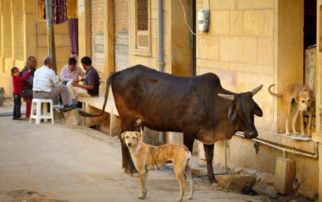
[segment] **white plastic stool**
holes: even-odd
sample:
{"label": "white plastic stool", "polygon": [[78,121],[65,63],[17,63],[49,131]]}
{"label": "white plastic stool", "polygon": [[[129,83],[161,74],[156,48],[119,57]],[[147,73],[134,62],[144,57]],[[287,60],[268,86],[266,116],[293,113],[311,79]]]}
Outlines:
{"label": "white plastic stool", "polygon": [[[53,101],[50,99],[45,99],[33,98],[32,101],[31,109],[31,113],[29,122],[31,123],[33,118],[34,119],[35,119],[36,124],[40,124],[41,119],[44,119],[44,121],[47,121],[47,119],[51,119],[51,123],[54,124],[53,104]],[[50,108],[49,115],[48,112],[47,105],[49,102]],[[36,111],[34,110],[36,107]]]}

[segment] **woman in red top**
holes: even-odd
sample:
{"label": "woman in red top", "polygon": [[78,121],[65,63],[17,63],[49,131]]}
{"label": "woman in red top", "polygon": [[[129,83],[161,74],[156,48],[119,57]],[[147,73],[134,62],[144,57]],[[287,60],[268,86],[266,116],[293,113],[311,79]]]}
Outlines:
{"label": "woman in red top", "polygon": [[24,81],[29,77],[30,73],[31,72],[28,72],[22,76],[18,76],[20,75],[19,69],[17,67],[13,67],[11,70],[12,79],[13,85],[13,91],[14,103],[13,116],[13,120],[15,120],[20,119],[21,115],[21,101],[22,85],[23,81]]}

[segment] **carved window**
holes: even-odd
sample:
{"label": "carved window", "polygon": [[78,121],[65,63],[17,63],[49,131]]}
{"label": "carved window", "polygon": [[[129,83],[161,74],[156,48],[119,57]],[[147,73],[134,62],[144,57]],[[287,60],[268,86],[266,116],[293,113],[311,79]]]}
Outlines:
{"label": "carved window", "polygon": [[149,10],[150,4],[149,6],[150,1],[148,0],[137,0],[136,3],[136,11],[135,15],[136,21],[136,49],[144,49],[148,50],[150,46],[150,21]]}

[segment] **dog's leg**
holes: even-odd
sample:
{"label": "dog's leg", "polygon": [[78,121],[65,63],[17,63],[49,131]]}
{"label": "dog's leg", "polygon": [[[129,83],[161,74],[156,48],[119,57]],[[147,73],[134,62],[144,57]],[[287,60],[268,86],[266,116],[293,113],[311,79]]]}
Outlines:
{"label": "dog's leg", "polygon": [[186,165],[185,172],[185,176],[186,176],[189,183],[190,193],[190,195],[186,198],[189,200],[191,200],[193,197],[193,181],[191,173],[191,169],[189,165]]}
{"label": "dog's leg", "polygon": [[147,193],[146,186],[146,181],[145,176],[148,174],[144,171],[139,171],[139,174],[141,186],[141,192],[138,198],[141,199],[145,199]]}
{"label": "dog's leg", "polygon": [[146,197],[148,190],[147,189],[148,175],[148,170],[145,171],[145,177],[144,175],[145,179],[144,177],[144,183],[145,197]]}
{"label": "dog's leg", "polygon": [[[294,134],[298,134],[298,133],[295,128],[295,124],[298,116],[300,112],[299,108],[298,110],[297,108],[296,111],[293,117],[292,122],[292,129]],[[302,131],[302,127],[301,125],[301,129]]]}
{"label": "dog's leg", "polygon": [[301,111],[299,112],[300,120],[300,125],[301,135],[304,135],[305,131],[304,133],[304,122],[303,111]]}
{"label": "dog's leg", "polygon": [[180,190],[180,196],[175,200],[178,202],[182,202],[184,194],[185,188],[185,183],[184,179],[183,168],[175,165],[175,170],[176,178],[178,182]]}
{"label": "dog's leg", "polygon": [[291,134],[289,132],[289,116],[291,108],[291,102],[286,101],[285,103],[284,101],[284,106],[286,111],[285,112],[285,134],[287,135]]}
{"label": "dog's leg", "polygon": [[309,111],[308,115],[309,113],[309,119],[307,124],[306,129],[308,136],[311,136],[311,131],[312,117],[312,112]]}

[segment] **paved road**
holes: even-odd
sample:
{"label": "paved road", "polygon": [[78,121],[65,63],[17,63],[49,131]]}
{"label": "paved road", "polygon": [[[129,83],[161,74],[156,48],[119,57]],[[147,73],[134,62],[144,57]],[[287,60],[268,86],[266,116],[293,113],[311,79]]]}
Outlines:
{"label": "paved road", "polygon": [[[44,124],[37,126],[26,121],[14,121],[9,117],[0,117],[0,201],[22,201],[33,198],[34,199],[29,201],[92,201],[138,201],[137,197],[139,189],[137,177],[131,177],[123,173],[121,169],[121,160],[119,141],[90,129],[82,128],[70,128],[58,123],[54,125]],[[146,201],[174,201],[178,194],[178,186],[173,174],[170,170],[164,170],[151,172],[148,185],[149,192]],[[246,201],[263,201],[261,197],[255,197],[243,196],[238,194],[212,190],[208,184],[206,179],[194,178],[195,182],[195,190],[194,201],[216,201],[220,202],[231,201],[241,202]]]}

